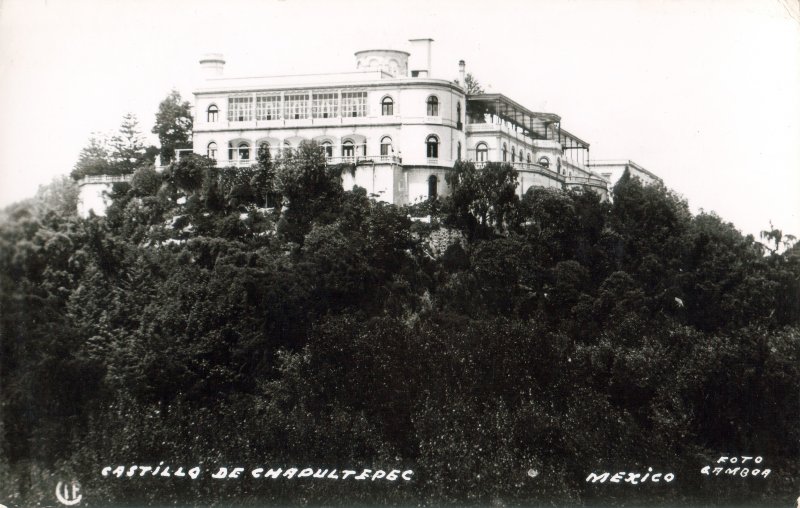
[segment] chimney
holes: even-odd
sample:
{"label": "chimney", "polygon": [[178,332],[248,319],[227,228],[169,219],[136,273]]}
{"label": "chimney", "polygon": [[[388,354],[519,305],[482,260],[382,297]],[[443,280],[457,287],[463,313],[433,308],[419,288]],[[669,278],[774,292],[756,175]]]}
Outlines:
{"label": "chimney", "polygon": [[203,56],[200,61],[201,70],[202,76],[206,79],[222,76],[225,63],[225,61],[222,54],[214,53],[210,53]]}
{"label": "chimney", "polygon": [[412,77],[431,77],[431,48],[433,39],[427,38],[421,39],[411,39],[408,41],[412,44],[411,60],[409,68]]}
{"label": "chimney", "polygon": [[462,88],[466,88],[465,75],[465,62],[463,59],[459,61],[459,82]]}

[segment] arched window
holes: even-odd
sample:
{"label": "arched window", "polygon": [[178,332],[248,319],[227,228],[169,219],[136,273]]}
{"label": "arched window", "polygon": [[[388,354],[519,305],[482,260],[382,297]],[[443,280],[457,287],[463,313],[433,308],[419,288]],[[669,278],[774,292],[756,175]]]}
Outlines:
{"label": "arched window", "polygon": [[516,152],[515,147],[512,146],[511,154],[512,152],[511,160],[512,162],[516,162]]}
{"label": "arched window", "polygon": [[459,101],[457,104],[457,113],[456,117],[457,121],[457,129],[461,130],[463,126],[461,116],[461,105]]}
{"label": "arched window", "polygon": [[250,147],[249,143],[245,142],[240,142],[238,146],[238,160],[250,160]]}
{"label": "arched window", "polygon": [[394,103],[392,98],[388,96],[383,98],[381,103],[382,107],[382,116],[390,116],[394,115],[393,108]]}
{"label": "arched window", "polygon": [[326,157],[329,158],[333,156],[333,146],[331,142],[326,140],[321,143],[321,145],[324,151]]}
{"label": "arched window", "polygon": [[428,158],[434,158],[432,159],[438,158],[438,148],[439,142],[438,138],[434,135],[430,135],[426,140],[426,153]]}
{"label": "arched window", "polygon": [[545,168],[549,168],[550,160],[546,156],[542,156],[538,161],[539,165]]}
{"label": "arched window", "polygon": [[461,160],[462,147],[461,142],[458,142],[457,145],[457,160]]}
{"label": "arched window", "polygon": [[531,156],[529,152],[527,155],[527,163],[531,163]]}
{"label": "arched window", "polygon": [[427,116],[439,116],[439,102],[437,96],[430,96],[427,100]]}
{"label": "arched window", "polygon": [[484,162],[488,160],[488,148],[486,143],[480,142],[476,147],[476,162]]}
{"label": "arched window", "polygon": [[392,151],[392,139],[388,136],[386,136],[381,139],[380,146],[380,156],[389,156]]}
{"label": "arched window", "polygon": [[354,142],[348,139],[342,142],[342,157],[352,157],[355,155],[355,151]]}
{"label": "arched window", "polygon": [[436,175],[431,175],[428,180],[428,198],[435,198],[438,193],[438,179]]}
{"label": "arched window", "polygon": [[562,166],[561,159],[559,156],[557,159],[557,171],[560,175],[562,172]]}
{"label": "arched window", "polygon": [[507,161],[507,152],[508,152],[506,143],[503,143],[502,148],[502,161],[505,162]]}
{"label": "arched window", "polygon": [[218,108],[215,104],[211,104],[207,109],[207,122],[211,123],[212,122],[217,122],[218,118],[219,109]]}
{"label": "arched window", "polygon": [[216,160],[217,156],[217,143],[212,141],[207,146],[207,156],[211,159],[212,159]]}

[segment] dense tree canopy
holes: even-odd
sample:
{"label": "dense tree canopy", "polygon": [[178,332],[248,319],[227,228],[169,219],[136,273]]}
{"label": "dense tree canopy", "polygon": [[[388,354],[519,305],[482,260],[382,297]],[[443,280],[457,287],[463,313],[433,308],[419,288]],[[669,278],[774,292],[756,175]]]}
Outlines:
{"label": "dense tree canopy", "polygon": [[[327,167],[319,147],[308,144],[247,169],[217,168],[207,157],[187,156],[160,173],[140,163],[130,184],[116,185],[107,217],[78,218],[74,212],[75,184],[60,181],[31,200],[6,208],[0,228],[0,402],[2,408],[0,481],[4,504],[52,503],[52,474],[80,478],[87,501],[95,504],[226,504],[255,501],[274,504],[588,504],[782,502],[797,495],[800,465],[800,250],[796,247],[769,250],[712,214],[691,215],[685,202],[663,187],[623,178],[609,204],[590,192],[533,188],[520,198],[514,191],[517,176],[511,166],[458,164],[450,178],[453,195],[428,204],[429,222],[411,220],[417,211],[369,200],[364,189],[342,191],[339,168]],[[414,469],[415,481],[405,484],[304,481],[115,481],[99,476],[102,466],[157,463],[179,464]],[[758,479],[702,476],[700,469],[722,455],[761,455],[772,474]],[[672,484],[627,489],[585,483],[589,472],[645,471],[650,467],[676,474]]]}

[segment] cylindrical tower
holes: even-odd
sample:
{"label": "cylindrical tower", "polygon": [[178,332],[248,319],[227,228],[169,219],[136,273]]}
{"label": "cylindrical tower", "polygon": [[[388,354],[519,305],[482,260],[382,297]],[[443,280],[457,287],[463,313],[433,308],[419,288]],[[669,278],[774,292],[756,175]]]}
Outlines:
{"label": "cylindrical tower", "polygon": [[225,62],[223,55],[218,53],[210,53],[203,56],[199,62],[201,67],[203,78],[210,78],[222,76],[223,73]]}
{"label": "cylindrical tower", "polygon": [[385,49],[372,49],[355,52],[357,63],[356,65],[358,70],[380,70],[387,73],[393,77],[404,77],[408,75],[408,63],[409,53],[404,51]]}

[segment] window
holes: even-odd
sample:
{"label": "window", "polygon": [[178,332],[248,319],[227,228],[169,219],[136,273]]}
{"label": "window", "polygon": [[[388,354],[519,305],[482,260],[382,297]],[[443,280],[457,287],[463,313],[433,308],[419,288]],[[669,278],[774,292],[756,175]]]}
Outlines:
{"label": "window", "polygon": [[438,148],[439,142],[438,138],[434,135],[430,135],[426,140],[426,149],[427,157],[433,159],[438,158]]}
{"label": "window", "polygon": [[476,147],[476,161],[480,162],[484,162],[488,160],[488,146],[484,143],[479,143]]}
{"label": "window", "polygon": [[516,152],[515,147],[512,146],[512,150],[511,151],[512,155],[511,160],[512,162],[516,162]]}
{"label": "window", "polygon": [[387,96],[383,98],[382,103],[382,116],[390,116],[394,115],[393,108],[394,104],[392,98]]}
{"label": "window", "polygon": [[439,102],[437,96],[430,96],[427,100],[427,116],[439,116]]}
{"label": "window", "polygon": [[211,159],[215,159],[216,161],[217,155],[217,143],[212,141],[207,146],[207,156]]}
{"label": "window", "polygon": [[457,144],[457,160],[461,160],[462,145],[459,141]]}
{"label": "window", "polygon": [[392,138],[386,136],[381,139],[380,150],[380,156],[389,156],[392,150]]}
{"label": "window", "polygon": [[342,117],[362,117],[367,116],[367,92],[342,92]]}
{"label": "window", "polygon": [[303,119],[308,118],[308,104],[309,95],[306,93],[297,94],[285,95],[284,102],[284,118],[289,119]]}
{"label": "window", "polygon": [[238,160],[250,160],[250,145],[246,142],[241,142],[238,146]]}
{"label": "window", "polygon": [[229,160],[233,161],[240,160],[249,160],[250,156],[250,147],[249,143],[245,141],[242,141],[237,144],[233,142],[228,142],[228,156]]}
{"label": "window", "polygon": [[457,104],[457,113],[456,117],[457,121],[457,129],[462,131],[463,125],[461,118],[461,105],[459,101]]}
{"label": "window", "polygon": [[276,120],[282,118],[281,111],[281,95],[262,95],[256,97],[256,120]]}
{"label": "window", "polygon": [[438,193],[438,179],[436,175],[431,175],[428,180],[428,198],[435,198]]}
{"label": "window", "polygon": [[351,140],[345,140],[342,144],[342,157],[353,157],[355,154],[354,142]]}
{"label": "window", "polygon": [[338,96],[338,92],[328,92],[324,93],[313,93],[312,98],[312,118],[333,118],[338,116],[338,104],[339,100]]}
{"label": "window", "polygon": [[331,142],[329,141],[323,141],[321,145],[324,151],[325,155],[325,156],[329,158],[333,156],[333,147]]}
{"label": "window", "polygon": [[538,160],[539,165],[545,168],[549,168],[550,161],[547,157],[543,156]]}
{"label": "window", "polygon": [[531,156],[530,154],[531,153],[527,154],[527,163],[531,163]]}
{"label": "window", "polygon": [[252,121],[252,116],[253,96],[237,96],[235,97],[229,97],[228,102],[228,121],[235,122],[248,121]]}
{"label": "window", "polygon": [[561,157],[557,158],[557,171],[560,175],[562,172],[562,168]]}
{"label": "window", "polygon": [[502,161],[505,162],[507,161],[507,147],[506,143],[503,143],[502,148]]}
{"label": "window", "polygon": [[218,117],[219,109],[215,104],[212,104],[208,107],[207,112],[207,122],[212,123],[212,122],[216,122],[218,121]]}

